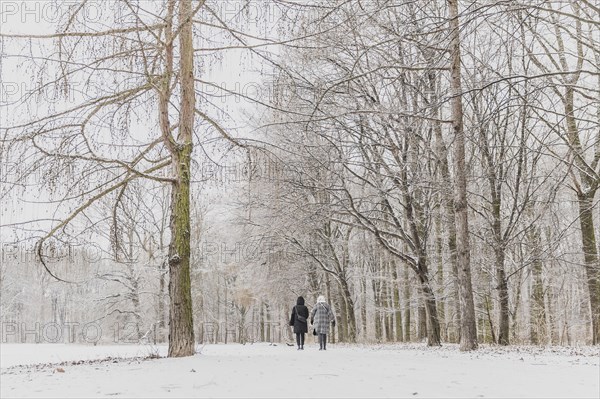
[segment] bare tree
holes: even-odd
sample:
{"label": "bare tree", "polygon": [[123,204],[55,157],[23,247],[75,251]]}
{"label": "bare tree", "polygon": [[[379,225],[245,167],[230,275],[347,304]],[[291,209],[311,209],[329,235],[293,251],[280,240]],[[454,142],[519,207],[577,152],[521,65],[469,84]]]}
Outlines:
{"label": "bare tree", "polygon": [[[87,95],[75,95],[71,106],[66,98],[67,106],[3,126],[3,145],[16,157],[17,151],[33,160],[36,170],[47,168],[53,179],[59,179],[66,169],[71,171],[71,184],[60,189],[62,204],[72,207],[40,237],[37,248],[39,258],[46,271],[58,280],[65,281],[65,277],[56,275],[45,261],[46,240],[61,234],[79,218],[90,218],[98,201],[109,198],[117,209],[131,183],[139,178],[170,186],[171,192],[170,217],[169,274],[170,313],[169,320],[169,356],[189,356],[195,353],[190,280],[190,199],[191,159],[196,118],[194,65],[193,18],[204,5],[204,0],[192,5],[192,0],[174,1],[153,4],[124,1],[106,21],[112,28],[103,29],[83,18],[86,1],[67,11],[56,33],[40,35],[2,34],[3,40],[40,42],[42,50],[48,52],[38,57],[23,57],[34,66],[41,59],[39,70],[44,78],[37,89],[42,91],[48,87],[64,87],[68,95],[77,82],[85,82],[83,88]],[[24,95],[21,105],[28,106],[35,98]],[[56,42],[56,52],[52,52],[51,41]],[[145,134],[136,134],[137,129],[146,130]],[[139,122],[143,116],[151,123]],[[108,78],[114,83],[105,85]],[[153,102],[156,106],[145,106]]]}
{"label": "bare tree", "polygon": [[[593,102],[598,100],[597,85],[600,78],[597,71],[600,58],[600,44],[592,32],[597,31],[599,25],[597,21],[598,10],[587,2],[558,2],[555,9],[553,4],[536,3],[534,15],[520,18],[523,25],[522,40],[528,41],[527,55],[538,70],[538,79],[546,79],[550,82],[549,89],[558,100],[557,104],[550,105],[560,118],[558,122],[551,122],[546,112],[536,111],[540,119],[546,123],[547,127],[562,139],[567,148],[566,156],[553,152],[558,158],[569,162],[572,187],[576,195],[579,208],[579,223],[590,305],[591,333],[591,341],[594,345],[600,342],[600,267],[593,211],[595,205],[594,201],[600,182],[599,174],[600,160],[600,132],[597,128],[600,106],[592,107]],[[541,33],[541,28],[553,33],[552,40],[548,35]],[[591,134],[583,133],[589,130]]]}
{"label": "bare tree", "polygon": [[448,6],[450,22],[450,34],[451,40],[450,49],[451,61],[452,115],[454,134],[454,164],[456,184],[454,204],[457,230],[457,253],[461,315],[461,325],[460,344],[461,350],[472,350],[477,348],[477,336],[471,278],[467,195],[465,153],[465,143],[463,123],[463,116],[461,70],[461,60],[458,0],[448,0]]}

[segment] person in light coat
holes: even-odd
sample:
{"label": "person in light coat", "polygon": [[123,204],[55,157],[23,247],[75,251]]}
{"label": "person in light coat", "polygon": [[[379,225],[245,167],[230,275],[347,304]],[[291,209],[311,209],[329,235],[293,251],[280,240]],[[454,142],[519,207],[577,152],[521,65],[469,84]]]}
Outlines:
{"label": "person in light coat", "polygon": [[327,304],[323,295],[319,295],[317,302],[311,313],[311,325],[312,323],[318,338],[320,347],[319,350],[326,350],[327,336],[330,324],[335,328],[335,316],[329,304]]}

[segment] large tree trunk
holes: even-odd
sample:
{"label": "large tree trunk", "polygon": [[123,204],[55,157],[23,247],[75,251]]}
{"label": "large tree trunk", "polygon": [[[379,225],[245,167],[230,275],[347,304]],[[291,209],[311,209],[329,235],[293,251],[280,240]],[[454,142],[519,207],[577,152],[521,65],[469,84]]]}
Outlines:
{"label": "large tree trunk", "polygon": [[[495,258],[495,263],[497,286],[499,302],[499,309],[498,336],[497,343],[501,345],[509,345],[509,302],[508,283],[505,268],[505,246],[502,233],[502,225],[501,212],[502,206],[501,183],[492,169],[491,160],[490,163],[488,173],[492,202],[492,215],[493,219],[492,226],[494,241],[493,246]],[[490,156],[487,147],[487,143],[483,143],[486,156],[489,160]],[[482,134],[483,140],[488,139]]]}
{"label": "large tree trunk", "polygon": [[166,264],[162,263],[159,270],[160,275],[159,278],[159,286],[158,309],[158,342],[165,342],[165,320],[166,316],[165,307],[165,286],[166,288],[165,279],[165,274],[164,270]]}
{"label": "large tree trunk", "polygon": [[409,272],[408,267],[405,267],[404,276],[404,302],[405,306],[404,323],[404,338],[406,342],[411,342],[411,331],[410,327],[411,321],[411,305],[410,301],[411,301],[410,291]]}
{"label": "large tree trunk", "polygon": [[437,346],[441,345],[440,327],[437,312],[437,308],[435,296],[428,275],[426,263],[426,259],[419,259],[419,269],[420,271],[418,275],[425,304],[427,326],[427,340],[428,346]]}
{"label": "large tree trunk", "polygon": [[381,315],[381,310],[382,306],[381,301],[381,282],[376,276],[372,282],[372,289],[374,297],[374,320],[375,334],[375,338],[377,342],[381,342],[383,329]]}
{"label": "large tree trunk", "polygon": [[[435,136],[435,145],[437,156],[439,160],[439,167],[441,178],[443,212],[441,216],[447,236],[447,242],[450,258],[452,281],[452,290],[453,312],[451,322],[453,334],[450,334],[451,329],[447,328],[448,333],[448,337],[451,342],[457,342],[460,338],[460,311],[459,288],[457,258],[456,243],[455,207],[454,203],[452,183],[448,158],[448,149],[443,139],[441,122],[435,121],[433,129]],[[430,93],[437,93],[437,85],[438,75],[432,73],[428,75]],[[440,117],[439,106],[434,105],[440,101],[437,95],[430,101],[432,109],[432,116],[438,120]]]}
{"label": "large tree trunk", "polygon": [[542,277],[542,262],[540,258],[541,253],[539,232],[536,227],[532,227],[530,233],[528,234],[532,249],[532,256],[533,260],[531,265],[532,277],[532,284],[530,306],[530,340],[532,344],[537,345],[546,340],[548,335],[546,330],[546,318],[543,286]]}
{"label": "large tree trunk", "polygon": [[586,195],[579,195],[579,215],[582,238],[586,275],[590,300],[591,320],[591,345],[600,344],[600,265],[598,260],[593,218],[593,203],[594,191]]}
{"label": "large tree trunk", "polygon": [[169,270],[170,274],[169,287],[170,301],[169,344],[168,357],[192,356],[195,352],[190,271],[190,177],[191,157],[193,146],[192,138],[194,122],[195,102],[193,55],[191,8],[191,0],[180,0],[179,5],[179,21],[181,25],[179,35],[180,53],[181,95],[178,138],[172,154],[176,181],[172,186],[171,211],[171,241],[169,249]]}
{"label": "large tree trunk", "polygon": [[559,344],[559,339],[557,321],[557,316],[555,306],[555,295],[552,283],[552,281],[549,281],[546,292],[545,300],[546,308],[546,313],[548,317],[547,322],[549,333],[549,338],[548,342],[552,345],[556,345]]}
{"label": "large tree trunk", "polygon": [[[171,225],[172,235],[172,240],[169,250],[169,272],[170,276],[169,283],[170,309],[169,320],[169,357],[190,356],[194,354],[194,337],[192,307],[190,272],[189,200],[189,178],[186,184],[180,180],[173,188]],[[186,164],[189,168],[189,156]],[[186,165],[185,161],[179,165]]]}
{"label": "large tree trunk", "polygon": [[509,345],[509,324],[510,320],[509,307],[508,286],[506,274],[504,266],[504,257],[505,259],[504,249],[498,249],[495,254],[496,260],[496,272],[498,284],[499,303],[500,309],[498,331],[498,344],[503,345]]}
{"label": "large tree trunk", "polygon": [[390,284],[387,280],[384,284],[384,321],[385,329],[384,327],[385,335],[385,340],[389,342],[393,341],[393,319],[391,297],[391,289]]}
{"label": "large tree trunk", "polygon": [[402,319],[402,312],[400,300],[399,283],[397,270],[397,266],[395,262],[391,262],[391,273],[392,281],[393,297],[392,306],[394,310],[395,322],[395,340],[399,342],[403,342]]}
{"label": "large tree trunk", "polygon": [[437,217],[435,222],[436,230],[436,250],[437,272],[437,283],[439,291],[438,308],[438,318],[440,323],[441,335],[443,341],[447,338],[447,326],[445,320],[445,308],[444,271],[444,267],[442,253],[443,248],[442,241],[441,217]]}
{"label": "large tree trunk", "polygon": [[266,327],[265,342],[273,342],[272,338],[271,329],[271,319],[270,314],[271,316],[270,305],[267,303],[265,303],[265,307],[266,323]]}
{"label": "large tree trunk", "polygon": [[425,298],[425,306],[427,318],[427,330],[428,346],[438,346],[441,344],[440,327],[437,312],[436,302],[434,294],[430,286],[429,282],[423,282],[422,288]]}
{"label": "large tree trunk", "polygon": [[361,291],[362,295],[361,302],[361,318],[362,340],[366,342],[367,336],[367,287],[366,289],[367,284],[366,277],[361,277]]}
{"label": "large tree trunk", "polygon": [[348,320],[347,305],[343,295],[341,284],[338,280],[337,290],[336,301],[338,312],[337,316],[339,320],[340,328],[338,329],[339,335],[339,342],[345,342],[348,338]]}
{"label": "large tree trunk", "polygon": [[344,274],[340,279],[340,286],[342,297],[342,302],[344,302],[344,306],[346,314],[346,318],[341,321],[347,320],[347,338],[349,342],[356,342],[356,319],[354,305],[348,284],[348,283]]}
{"label": "large tree trunk", "polygon": [[511,312],[511,339],[513,342],[517,339],[518,325],[519,308],[521,304],[522,281],[523,271],[521,270],[516,273],[516,281],[513,283],[516,288],[516,292],[514,296],[514,304],[513,308]]}
{"label": "large tree trunk", "polygon": [[427,324],[427,311],[425,306],[425,302],[424,295],[421,296],[423,297],[419,299],[419,305],[417,309],[417,339],[420,341],[427,337],[427,331],[428,333]]}
{"label": "large tree trunk", "polygon": [[[332,298],[331,284],[330,280],[329,273],[325,273],[325,275],[326,299],[327,297],[330,301]],[[336,323],[337,328],[338,332],[338,341],[342,341],[343,339],[341,330],[346,327],[341,325],[343,324],[343,320],[340,315],[337,315],[340,321],[339,323]],[[331,331],[331,335],[330,340],[332,344],[335,343],[335,329],[334,327]]]}
{"label": "large tree trunk", "polygon": [[454,133],[454,161],[456,185],[455,204],[457,257],[460,293],[461,321],[461,329],[460,350],[465,351],[477,349],[477,336],[471,277],[467,195],[465,155],[465,141],[463,125],[462,88],[461,80],[460,39],[459,35],[460,29],[458,14],[458,0],[448,0],[450,24],[451,84],[452,99],[451,104],[452,122]]}

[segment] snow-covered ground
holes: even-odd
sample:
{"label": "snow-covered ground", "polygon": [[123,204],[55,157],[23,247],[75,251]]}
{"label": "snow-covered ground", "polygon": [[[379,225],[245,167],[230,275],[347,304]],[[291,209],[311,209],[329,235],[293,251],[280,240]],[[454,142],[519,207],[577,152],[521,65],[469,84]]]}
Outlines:
{"label": "snow-covered ground", "polygon": [[516,347],[510,348],[484,347],[474,353],[460,353],[455,345],[445,345],[440,348],[428,348],[422,345],[339,346],[331,344],[326,352],[319,352],[313,343],[302,352],[285,345],[253,344],[208,345],[199,347],[200,354],[187,358],[141,359],[149,355],[165,354],[166,348],[128,345],[100,346],[45,344],[1,344],[0,397],[281,397],[285,398],[298,397],[312,398],[335,397],[566,397],[600,397],[600,369],[599,348],[538,348]]}

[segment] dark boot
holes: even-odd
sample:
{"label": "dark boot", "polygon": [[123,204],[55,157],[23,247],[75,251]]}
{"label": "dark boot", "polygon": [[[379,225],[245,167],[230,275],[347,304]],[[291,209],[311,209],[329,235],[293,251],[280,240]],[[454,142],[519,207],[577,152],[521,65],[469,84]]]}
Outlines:
{"label": "dark boot", "polygon": [[326,350],[327,336],[326,334],[323,334],[323,350]]}

